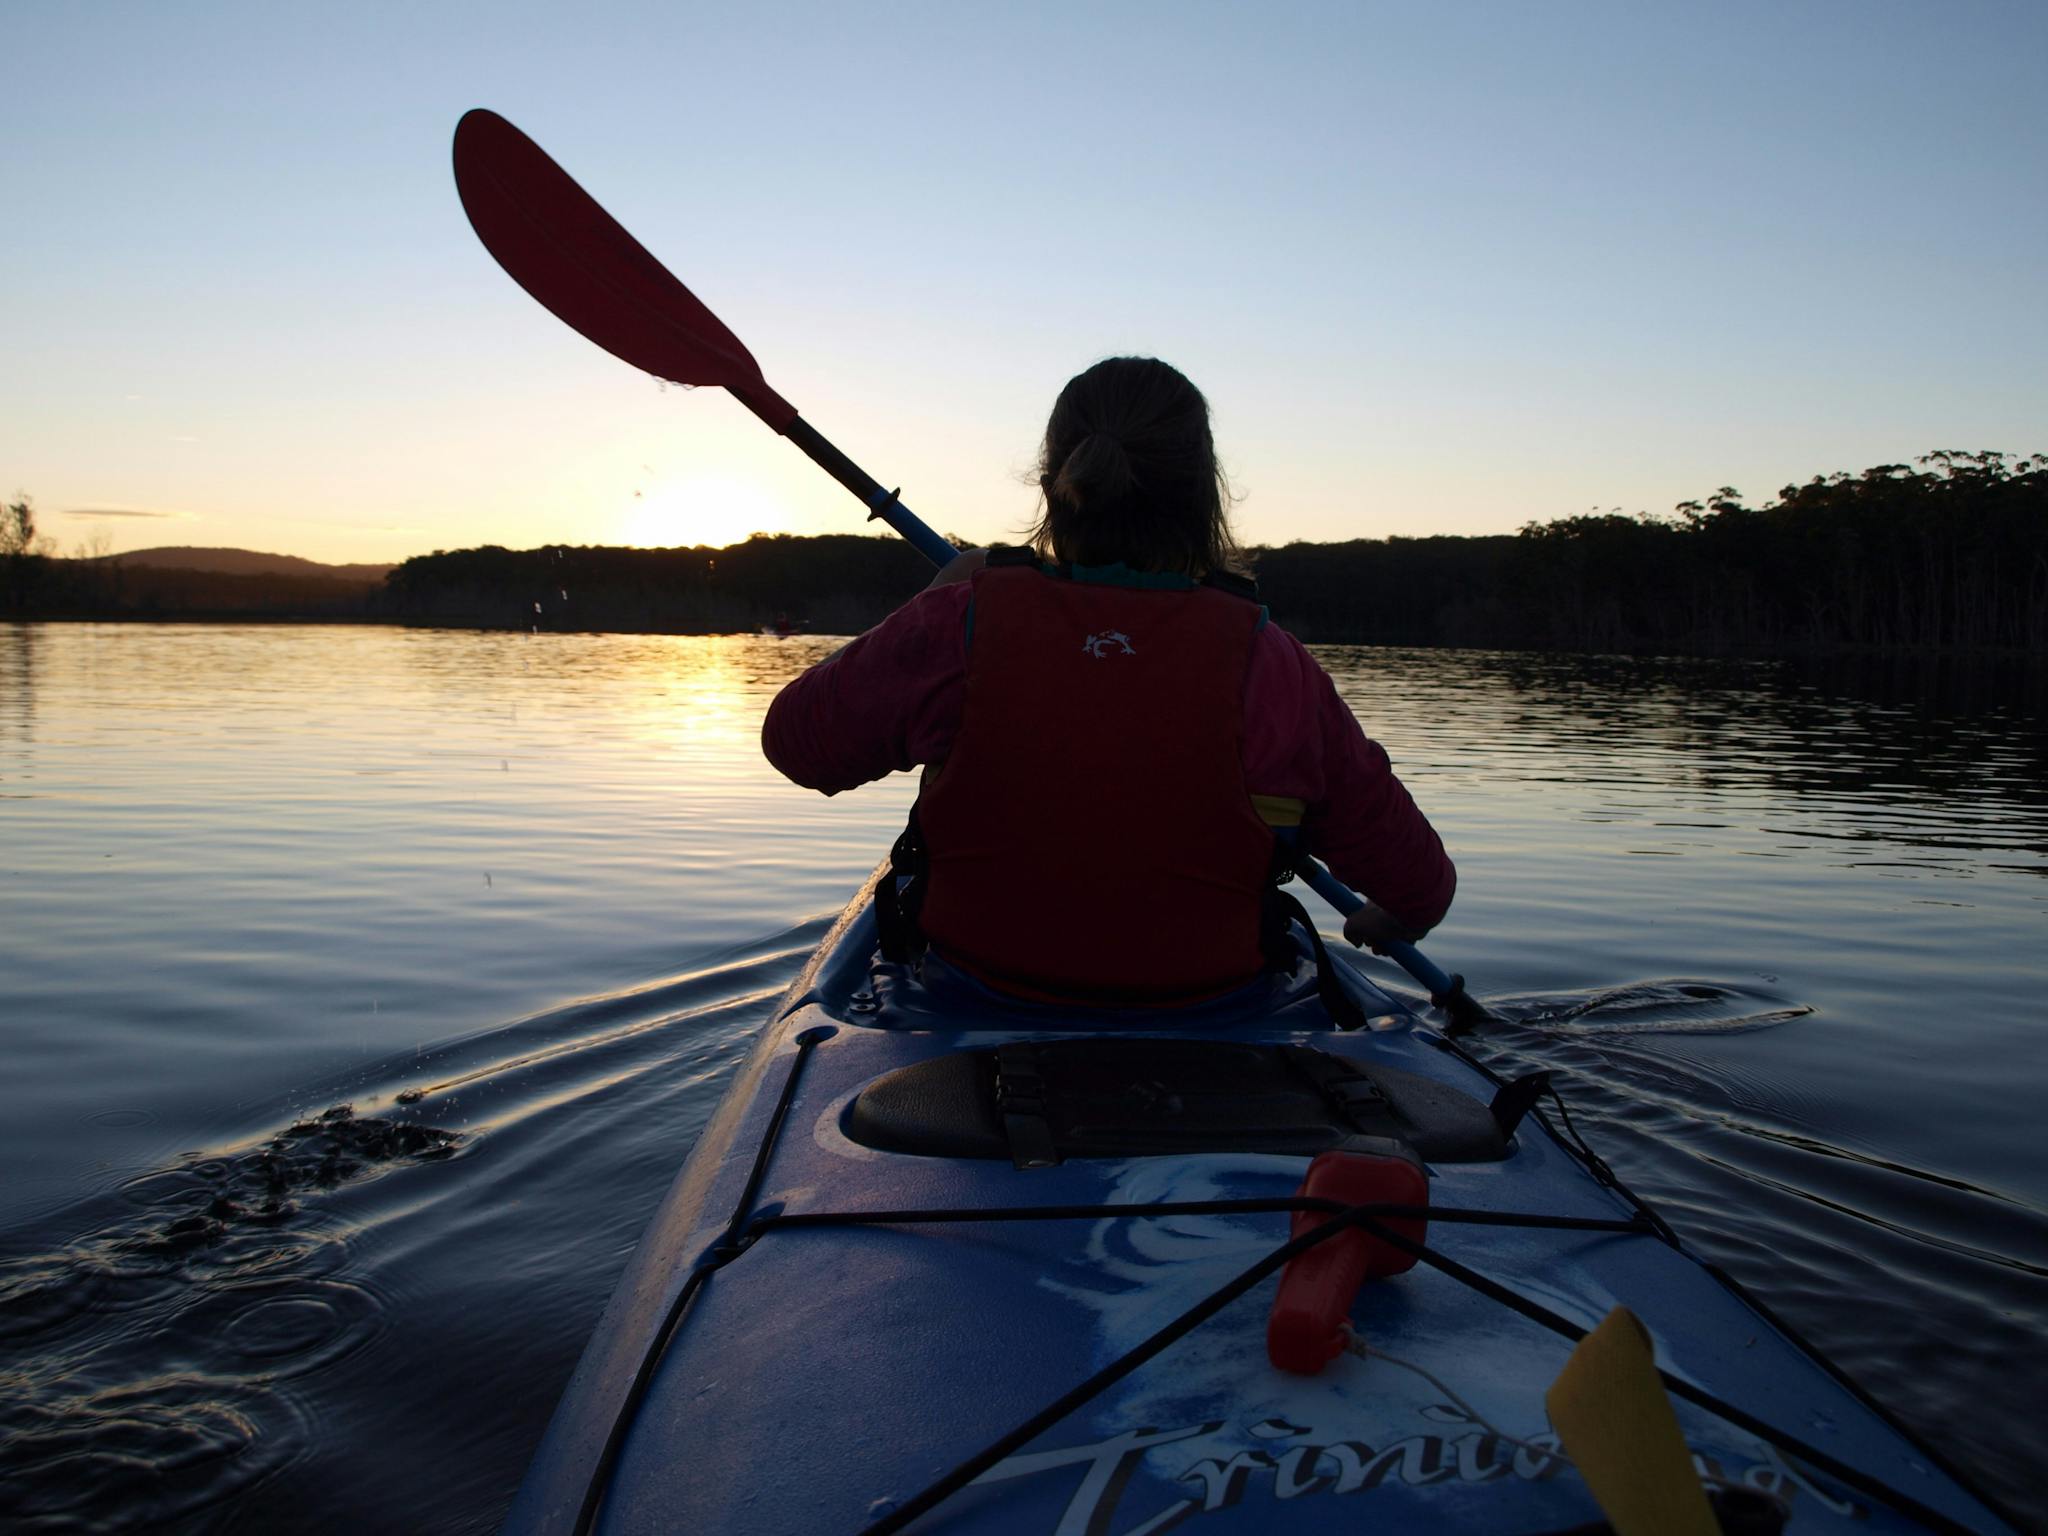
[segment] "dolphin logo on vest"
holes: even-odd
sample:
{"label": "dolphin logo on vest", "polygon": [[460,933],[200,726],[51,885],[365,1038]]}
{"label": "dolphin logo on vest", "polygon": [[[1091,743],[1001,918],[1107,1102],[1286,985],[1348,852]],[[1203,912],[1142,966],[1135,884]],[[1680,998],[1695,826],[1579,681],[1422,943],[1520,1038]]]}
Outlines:
{"label": "dolphin logo on vest", "polygon": [[[1136,655],[1135,650],[1128,636],[1118,631],[1112,630],[1097,634],[1090,634],[1084,639],[1083,650],[1096,659],[1101,659],[1110,654]],[[1111,647],[1121,647],[1114,652]]]}

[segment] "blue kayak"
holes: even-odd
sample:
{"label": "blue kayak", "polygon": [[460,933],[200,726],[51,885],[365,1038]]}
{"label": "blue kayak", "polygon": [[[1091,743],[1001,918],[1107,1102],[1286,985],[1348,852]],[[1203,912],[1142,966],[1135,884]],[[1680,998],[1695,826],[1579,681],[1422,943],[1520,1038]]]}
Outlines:
{"label": "blue kayak", "polygon": [[[1319,975],[1305,940],[1300,963],[1228,998],[1184,1009],[1096,1013],[1010,1002],[933,963],[920,973],[878,958],[876,918],[865,896],[848,907],[786,997],[649,1228],[558,1407],[507,1520],[508,1533],[1012,1533],[1046,1536],[1312,1531],[1556,1533],[1612,1528],[1545,1406],[1578,1337],[1624,1306],[1646,1330],[1689,1457],[1722,1530],[1862,1533],[2012,1530],[1989,1504],[1726,1277],[1696,1257],[1586,1148],[1541,1076],[1504,1084],[1432,1023],[1340,961]],[[1403,1267],[1345,1292],[1340,1349],[1313,1374],[1276,1366],[1268,1326],[1277,1291],[1315,1256],[1370,1238]],[[1304,1175],[1338,1153],[1363,1165],[1412,1168],[1424,1202],[1304,1194]]]}

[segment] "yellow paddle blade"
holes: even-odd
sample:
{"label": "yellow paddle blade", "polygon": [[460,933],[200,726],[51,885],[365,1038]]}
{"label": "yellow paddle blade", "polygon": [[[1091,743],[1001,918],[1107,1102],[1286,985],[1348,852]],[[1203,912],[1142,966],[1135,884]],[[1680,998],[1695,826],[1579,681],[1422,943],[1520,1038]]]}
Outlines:
{"label": "yellow paddle blade", "polygon": [[1579,1342],[1546,1396],[1546,1408],[1566,1451],[1585,1478],[1617,1536],[1720,1536],[1721,1529],[1699,1480],[1672,1407],[1656,1371],[1650,1338],[1638,1318],[1619,1306]]}

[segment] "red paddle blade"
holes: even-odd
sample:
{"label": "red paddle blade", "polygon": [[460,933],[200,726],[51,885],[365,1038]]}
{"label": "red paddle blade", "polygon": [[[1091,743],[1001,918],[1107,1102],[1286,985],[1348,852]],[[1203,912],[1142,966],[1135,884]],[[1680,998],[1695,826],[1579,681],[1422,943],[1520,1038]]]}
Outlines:
{"label": "red paddle blade", "polygon": [[589,340],[634,366],[674,383],[726,386],[779,433],[797,417],[797,411],[767,386],[757,363],[739,339],[535,143],[506,119],[486,109],[473,109],[460,120],[453,140],[454,173],[463,206],[480,240],[509,275],[537,301]]}

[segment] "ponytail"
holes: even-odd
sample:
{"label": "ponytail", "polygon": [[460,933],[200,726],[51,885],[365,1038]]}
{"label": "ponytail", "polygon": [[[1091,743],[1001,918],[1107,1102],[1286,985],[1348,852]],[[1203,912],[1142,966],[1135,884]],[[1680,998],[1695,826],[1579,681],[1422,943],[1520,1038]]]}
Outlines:
{"label": "ponytail", "polygon": [[1165,363],[1151,358],[1106,358],[1068,382],[1055,403],[1040,455],[1040,483],[1046,505],[1030,540],[1043,557],[1081,565],[1125,564],[1139,570],[1173,572],[1199,578],[1218,571],[1242,571],[1245,565],[1224,513],[1231,495],[1215,457],[1206,400],[1185,377]]}

